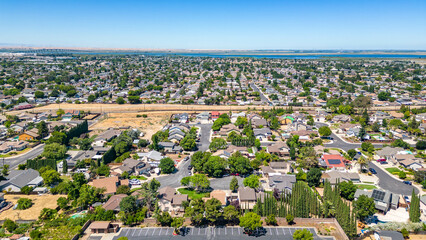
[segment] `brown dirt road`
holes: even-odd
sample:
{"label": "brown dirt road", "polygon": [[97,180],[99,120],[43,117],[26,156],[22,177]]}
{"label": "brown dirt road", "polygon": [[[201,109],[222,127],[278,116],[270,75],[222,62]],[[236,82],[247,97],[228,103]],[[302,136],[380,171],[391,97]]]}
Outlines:
{"label": "brown dirt road", "polygon": [[[60,109],[67,110],[76,110],[89,111],[93,113],[122,113],[131,112],[135,113],[140,112],[171,112],[175,111],[182,112],[191,112],[214,111],[246,111],[249,109],[253,110],[270,109],[274,106],[261,106],[249,105],[245,106],[231,105],[192,105],[170,104],[121,104],[123,105],[115,104],[74,104],[64,103],[62,104],[51,104],[35,108],[18,111],[13,111],[6,113],[14,115],[23,112],[34,112],[34,113]],[[380,110],[391,111],[399,110],[400,106],[387,106],[383,107],[373,107],[368,110],[372,111]],[[293,110],[312,110],[319,109],[319,107],[293,107]],[[410,108],[416,108],[425,107],[425,105],[413,106]],[[285,106],[281,108],[286,108]]]}

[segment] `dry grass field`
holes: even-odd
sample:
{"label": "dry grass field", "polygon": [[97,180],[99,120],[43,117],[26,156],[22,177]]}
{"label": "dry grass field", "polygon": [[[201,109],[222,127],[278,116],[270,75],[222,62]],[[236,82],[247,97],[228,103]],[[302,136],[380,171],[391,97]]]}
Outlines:
{"label": "dry grass field", "polygon": [[21,198],[27,198],[33,200],[33,206],[28,209],[24,210],[14,210],[11,208],[1,213],[0,214],[0,220],[4,220],[8,218],[12,220],[33,220],[38,219],[38,217],[43,208],[51,208],[53,209],[57,207],[57,199],[61,197],[66,197],[66,195],[11,195],[5,194],[5,200],[14,204]]}
{"label": "dry grass field", "polygon": [[[150,139],[153,134],[162,129],[163,126],[168,123],[168,121],[172,113],[170,112],[146,112],[142,113],[109,113],[107,118],[97,123],[90,127],[90,130],[92,130],[91,135],[100,132],[109,128],[127,127],[136,128],[145,133],[144,139]],[[142,117],[137,117],[137,115],[142,115],[145,114],[148,116],[146,118]]]}

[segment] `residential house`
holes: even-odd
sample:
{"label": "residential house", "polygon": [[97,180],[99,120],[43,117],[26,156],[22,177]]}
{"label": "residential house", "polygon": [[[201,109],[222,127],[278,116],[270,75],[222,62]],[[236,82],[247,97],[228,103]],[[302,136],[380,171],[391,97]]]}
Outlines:
{"label": "residential house", "polygon": [[116,176],[112,176],[114,177],[110,177],[95,179],[91,182],[87,183],[90,185],[94,187],[102,189],[102,188],[105,189],[104,195],[113,195],[116,193],[117,189],[118,186],[123,185],[129,185],[128,182],[130,182],[126,179],[127,180],[118,180],[120,179]]}
{"label": "residential house", "polygon": [[290,162],[280,161],[271,161],[269,164],[269,165],[273,171],[284,173],[288,173],[292,172],[291,164]]}
{"label": "residential house", "polygon": [[210,197],[206,198],[203,198],[203,199],[205,202],[213,198],[214,198],[220,201],[223,208],[224,207],[226,206],[228,202],[227,199],[227,195],[225,191],[221,190],[212,190],[214,191],[210,192]]}
{"label": "residential house", "polygon": [[109,221],[95,221],[90,224],[89,228],[92,234],[116,233],[119,229],[119,225],[117,224],[113,224]]}
{"label": "residential house", "polygon": [[267,140],[271,135],[272,137],[272,133],[271,130],[267,127],[266,127],[259,129],[257,128],[253,130],[254,134],[255,137],[261,141],[263,140]]}
{"label": "residential house", "polygon": [[345,160],[343,156],[336,154],[323,154],[319,162],[321,166],[333,169],[342,170],[344,170],[346,166],[345,164]]}
{"label": "residential house", "polygon": [[256,203],[257,199],[255,190],[251,188],[247,187],[240,187],[238,190],[238,196],[239,204],[241,209],[253,209],[253,208]]}
{"label": "residential house", "polygon": [[158,147],[164,151],[166,153],[172,153],[176,154],[180,152],[182,152],[183,148],[178,145],[172,142],[159,142],[158,145]]}
{"label": "residential house", "polygon": [[272,145],[267,147],[267,152],[273,154],[277,155],[281,157],[288,157],[290,156],[289,152],[289,148],[285,142],[281,141],[277,141]]}
{"label": "residential house", "polygon": [[277,189],[282,193],[291,193],[293,185],[296,181],[296,176],[294,175],[284,174],[286,175],[275,175],[269,176],[268,180],[270,189]]}
{"label": "residential house", "polygon": [[205,124],[209,123],[210,117],[210,113],[208,112],[203,112],[199,114],[196,117],[197,121],[201,123],[201,124]]}
{"label": "residential house", "polygon": [[411,169],[417,171],[419,169],[423,168],[422,164],[417,161],[413,159],[405,159],[407,160],[403,160],[399,162],[403,167]]}
{"label": "residential house", "polygon": [[158,192],[159,206],[162,211],[167,211],[172,212],[176,214],[181,213],[184,211],[182,204],[184,201],[188,201],[188,195],[186,194],[177,194],[175,189],[171,187],[167,186],[158,190]]}
{"label": "residential house", "polygon": [[0,181],[0,190],[2,191],[15,192],[20,192],[22,187],[26,186],[35,187],[36,187],[42,184],[43,180],[44,179],[40,176],[39,172],[33,169],[28,169],[26,170],[11,170],[9,174],[9,175],[6,176],[4,180]]}
{"label": "residential house", "polygon": [[335,184],[346,181],[359,182],[360,182],[360,175],[354,172],[345,172],[341,171],[331,170],[332,171],[327,171],[323,173],[321,178],[323,182],[326,181],[330,182],[331,184]]}
{"label": "residential house", "polygon": [[140,159],[141,157],[143,160],[148,162],[151,166],[158,167],[158,166],[160,162],[164,157],[161,153],[155,150],[152,150],[152,151],[144,153],[137,153]]}
{"label": "residential house", "polygon": [[106,210],[111,210],[117,213],[120,211],[120,202],[123,201],[121,200],[129,195],[126,194],[118,194],[110,197],[107,202],[102,205],[102,209],[103,208]]}
{"label": "residential house", "polygon": [[397,194],[392,193],[388,191],[384,190],[375,189],[371,191],[361,190],[362,189],[357,189],[354,196],[355,200],[357,200],[361,195],[365,195],[374,199],[376,209],[377,209],[382,212],[386,213],[388,210],[393,209],[397,209],[399,205],[399,200],[400,196]]}
{"label": "residential house", "polygon": [[39,138],[40,137],[37,131],[39,131],[35,128],[30,130],[29,130],[25,132],[20,135],[19,136],[19,140],[26,141],[33,141]]}

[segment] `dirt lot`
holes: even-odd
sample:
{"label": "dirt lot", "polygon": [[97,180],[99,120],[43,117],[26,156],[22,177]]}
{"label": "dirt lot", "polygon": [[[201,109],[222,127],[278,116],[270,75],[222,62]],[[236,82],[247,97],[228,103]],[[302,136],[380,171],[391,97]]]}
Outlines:
{"label": "dirt lot", "polygon": [[57,207],[57,199],[60,197],[66,197],[66,195],[11,195],[5,194],[5,200],[9,202],[13,202],[15,205],[20,198],[27,198],[33,200],[33,206],[28,209],[24,210],[14,210],[11,208],[1,213],[0,214],[0,220],[4,220],[8,218],[12,220],[33,220],[38,219],[39,214],[43,208],[52,208],[52,209]]}
{"label": "dirt lot", "polygon": [[[158,131],[161,130],[164,125],[167,124],[171,114],[170,112],[145,112],[143,113],[109,113],[107,118],[101,121],[90,127],[92,131],[91,135],[96,134],[111,127],[115,128],[122,127],[127,127],[136,128],[145,133],[144,139],[151,139],[151,136]],[[145,114],[148,116],[146,118],[142,117],[137,117],[137,115],[142,115]]]}

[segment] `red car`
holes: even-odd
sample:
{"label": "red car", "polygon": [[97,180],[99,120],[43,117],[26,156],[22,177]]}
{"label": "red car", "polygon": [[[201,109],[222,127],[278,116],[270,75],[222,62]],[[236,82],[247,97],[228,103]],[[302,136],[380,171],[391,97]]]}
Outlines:
{"label": "red car", "polygon": [[385,162],[387,160],[385,159],[378,159],[377,162]]}

